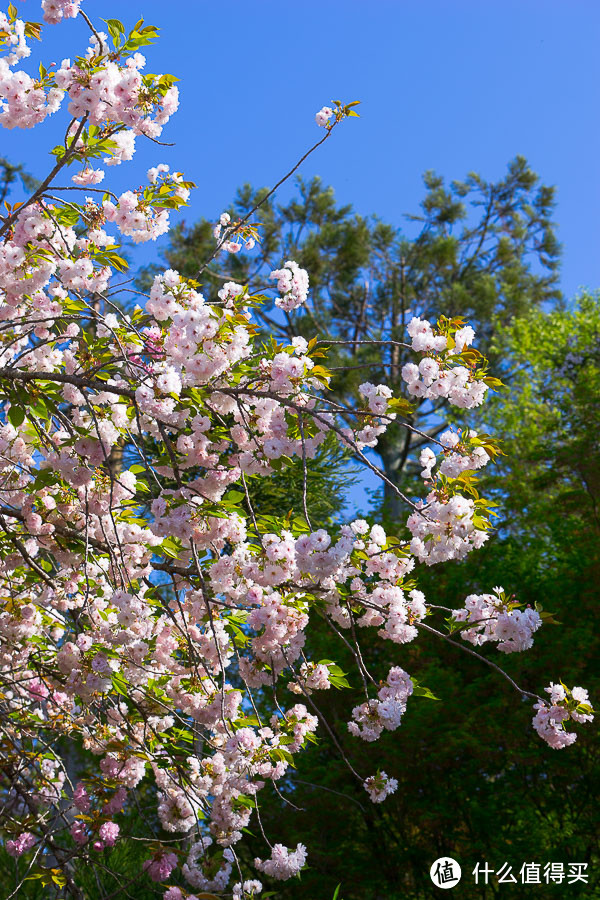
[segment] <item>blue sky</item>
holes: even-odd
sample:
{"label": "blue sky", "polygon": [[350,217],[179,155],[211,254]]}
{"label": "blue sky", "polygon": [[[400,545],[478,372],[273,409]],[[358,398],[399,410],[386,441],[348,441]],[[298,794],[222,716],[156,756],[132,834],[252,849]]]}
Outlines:
{"label": "blue sky", "polygon": [[[182,107],[165,130],[163,139],[177,142],[174,148],[159,148],[145,141],[133,161],[109,173],[119,190],[139,183],[147,166],[164,160],[199,184],[185,218],[216,217],[229,202],[239,184],[248,181],[256,186],[273,184],[320,134],[313,117],[317,108],[333,99],[361,101],[361,118],[344,122],[326,145],[302,167],[304,176],[319,175],[335,188],[339,202],[350,203],[362,214],[374,213],[401,227],[405,212],[417,212],[422,193],[421,172],[432,167],[451,180],[475,169],[491,180],[501,176],[509,159],[520,152],[546,182],[557,186],[559,237],[564,246],[562,288],[569,297],[581,286],[600,287],[598,210],[600,206],[600,129],[598,111],[600,4],[595,0],[325,0],[294,3],[285,0],[256,0],[252,3],[216,3],[205,0],[126,0],[84,0],[84,7],[93,19],[119,17],[132,26],[140,15],[161,29],[161,42],[147,50],[149,72],[169,72],[181,77]],[[24,161],[33,174],[42,176],[50,166],[44,148],[57,141],[65,122],[60,113],[35,132],[3,132],[2,153],[14,161]],[[85,48],[86,25],[80,20],[44,29],[43,60],[56,62]],[[21,0],[18,11],[32,19],[40,18],[38,2]],[[143,249],[145,259],[156,254],[156,245]]]}

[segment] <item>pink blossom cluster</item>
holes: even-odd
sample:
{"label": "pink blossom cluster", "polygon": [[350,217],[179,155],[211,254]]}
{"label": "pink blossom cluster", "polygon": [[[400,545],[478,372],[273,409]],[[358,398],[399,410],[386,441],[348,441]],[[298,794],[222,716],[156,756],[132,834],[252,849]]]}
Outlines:
{"label": "pink blossom cluster", "polygon": [[377,740],[380,736],[384,729],[394,731],[400,726],[402,717],[406,710],[407,699],[413,692],[413,682],[404,670],[397,666],[391,668],[385,681],[377,694],[377,699],[368,700],[353,709],[352,713],[353,719],[348,724],[348,729],[351,734],[364,740],[370,742]]}
{"label": "pink blossom cluster", "polygon": [[[99,797],[92,790],[91,794],[82,782],[78,782],[73,791],[72,800],[74,809],[72,813],[75,820],[71,826],[70,833],[76,844],[83,846],[90,844],[97,851],[113,847],[120,836],[120,826],[112,818],[123,809],[127,796],[126,788],[121,787],[116,790],[108,800],[105,796]],[[88,816],[94,804],[96,808],[94,818]]]}
{"label": "pink blossom cluster", "polygon": [[455,621],[474,626],[461,629],[461,638],[477,646],[490,641],[498,641],[498,650],[506,653],[519,652],[530,648],[533,644],[533,635],[543,623],[538,611],[530,607],[521,610],[506,598],[502,587],[495,587],[494,594],[470,595],[465,599],[465,608],[454,612]]}
{"label": "pink blossom cluster", "polygon": [[100,184],[106,175],[103,169],[95,169],[87,166],[70,178],[75,185],[82,187]]}
{"label": "pink blossom cluster", "polygon": [[[150,196],[140,190],[136,191],[126,191],[113,201],[105,199],[100,208],[89,199],[86,211],[100,223],[113,222],[121,234],[132,238],[135,244],[157,239],[169,229],[169,210],[161,207],[166,195],[177,203],[186,204],[190,192],[188,183],[184,182],[181,173],[169,174],[169,167],[163,163],[148,170],[148,178],[151,184],[157,186],[159,192],[151,190]],[[86,168],[71,179],[79,184],[99,183],[104,177],[104,171]],[[101,245],[112,242],[104,232],[96,228],[93,233],[94,243]],[[155,207],[155,200],[159,205]]]}
{"label": "pink blossom cluster", "polygon": [[233,282],[226,282],[218,293],[218,297],[227,308],[233,308],[235,299],[242,293],[244,289],[243,286]]}
{"label": "pink blossom cluster", "polygon": [[135,244],[155,239],[169,230],[169,215],[166,209],[155,211],[153,207],[140,203],[140,197],[136,192],[128,191],[120,196],[116,204],[108,200],[103,202],[103,211],[107,221],[115,223],[121,233],[126,236],[131,237]]}
{"label": "pink blossom cluster", "polygon": [[243,882],[234,884],[233,891],[232,900],[257,900],[258,896],[262,891],[262,883],[255,879],[248,879]]}
{"label": "pink blossom cluster", "polygon": [[562,749],[574,743],[577,736],[575,732],[565,730],[565,724],[570,720],[579,723],[591,722],[594,717],[589,701],[588,691],[580,687],[574,687],[570,690],[563,684],[552,683],[545,689],[550,695],[550,705],[541,700],[533,706],[536,711],[532,721],[534,728],[542,739],[553,749]]}
{"label": "pink blossom cluster", "polygon": [[173,853],[164,853],[160,852],[151,859],[144,861],[142,867],[153,881],[160,882],[164,881],[169,877],[171,873],[177,866],[177,856]]}
{"label": "pink blossom cluster", "polygon": [[383,770],[374,775],[367,778],[364,783],[365,789],[369,795],[370,799],[375,803],[381,803],[391,794],[395,792],[398,786],[397,780],[388,776]]}
{"label": "pink blossom cluster", "polygon": [[[300,349],[296,346],[287,349],[275,355],[271,361],[262,361],[262,372],[269,377],[271,386],[279,393],[289,395],[298,393],[298,388],[305,383],[306,377],[310,375],[310,370],[314,367],[314,362],[310,357],[303,355]],[[317,383],[313,382],[316,388]],[[326,417],[325,421],[330,422]]]}
{"label": "pink blossom cluster", "polygon": [[6,851],[11,856],[17,858],[30,849],[36,844],[37,840],[35,836],[30,832],[23,832],[14,840],[10,839],[6,841]]}
{"label": "pink blossom cluster", "polygon": [[192,844],[188,854],[187,861],[181,868],[186,881],[194,887],[204,891],[220,891],[225,889],[229,881],[232,869],[232,864],[234,857],[233,852],[226,847],[223,854],[223,861],[217,872],[211,871],[210,875],[205,874],[203,863],[211,863],[210,859],[206,859],[205,855],[208,848],[213,842],[211,837],[205,837]]}
{"label": "pink blossom cluster", "polygon": [[118,824],[111,821],[107,821],[100,826],[98,834],[101,841],[101,846],[95,845],[95,849],[101,849],[113,847],[118,838],[120,829]]}
{"label": "pink blossom cluster", "polygon": [[365,382],[359,386],[359,393],[367,402],[370,411],[378,416],[386,413],[388,406],[388,401],[393,395],[392,391],[386,384],[375,385],[369,382]]}
{"label": "pink blossom cluster", "polygon": [[79,11],[82,0],[42,0],[42,8],[44,16],[44,20],[49,24],[56,24],[65,19],[76,17]]}
{"label": "pink blossom cluster", "polygon": [[25,22],[17,17],[13,19],[6,13],[0,10],[0,33],[3,35],[0,39],[0,48],[5,55],[2,61],[8,66],[14,65],[19,60],[27,57],[31,54],[31,50],[27,43],[25,32]]}
{"label": "pink blossom cluster", "polygon": [[325,663],[302,662],[298,672],[298,682],[290,682],[289,687],[290,691],[299,694],[309,695],[316,690],[328,690],[331,686],[331,676],[329,664]]}
{"label": "pink blossom cluster", "polygon": [[[439,440],[443,453],[443,458],[436,473],[455,479],[466,471],[476,471],[489,463],[490,458],[484,447],[480,445],[473,445],[478,432],[469,429],[463,435],[449,429],[440,435]],[[426,480],[433,480],[432,470],[439,460],[436,454],[430,447],[425,447],[420,454],[419,461],[422,468],[421,476]]]}
{"label": "pink blossom cluster", "polygon": [[354,430],[347,428],[343,429],[343,433],[360,449],[376,446],[380,435],[384,433],[389,426],[396,418],[396,414],[388,410],[388,402],[392,397],[392,390],[387,386],[382,384],[376,385],[366,381],[359,386],[359,395],[366,401],[367,409],[360,417],[360,426]]}
{"label": "pink blossom cluster", "polygon": [[90,125],[102,125],[108,122],[127,127],[136,135],[144,134],[152,138],[158,138],[171,115],[177,110],[179,101],[178,87],[172,85],[165,90],[156,88],[157,81],[144,79],[141,72],[147,61],[139,51],[127,58],[123,66],[112,59],[106,34],[99,32],[98,37],[92,36],[86,57],[79,57],[73,64],[69,59],[64,60],[54,76],[54,83],[58,89],[67,93],[69,101],[68,108],[70,115],[78,119],[87,114]]}
{"label": "pink blossom cluster", "polygon": [[[18,49],[8,57],[0,61],[0,123],[7,128],[31,128],[59,109],[65,93],[69,98],[68,108],[70,115],[77,119],[86,116],[89,125],[106,126],[107,122],[114,126],[116,143],[121,143],[117,133],[126,127],[132,135],[143,134],[153,138],[159,137],[163,127],[177,108],[179,101],[178,89],[173,85],[163,89],[156,76],[144,78],[141,73],[146,61],[140,52],[126,59],[123,67],[110,56],[107,35],[99,33],[98,38],[92,37],[86,56],[80,57],[73,63],[65,58],[57,71],[40,80],[35,80],[22,71],[12,72],[9,66],[27,53]],[[74,3],[48,8],[48,14],[54,14],[58,22],[68,10],[77,10]],[[128,158],[127,152],[120,158]],[[116,161],[121,161],[117,152]]]}
{"label": "pink blossom cluster", "polygon": [[286,880],[299,873],[306,861],[307,854],[305,846],[299,843],[293,851],[280,844],[275,844],[272,848],[270,858],[264,861],[259,858],[254,859],[255,867],[271,877],[278,880]]}
{"label": "pink blossom cluster", "polygon": [[[87,125],[103,127],[115,146],[105,161],[112,165],[132,157],[135,136],[142,134],[152,138],[159,138],[163,127],[178,107],[178,89],[174,84],[160,81],[160,76],[143,76],[141,72],[147,60],[139,51],[126,58],[122,65],[118,55],[111,51],[106,33],[98,32],[92,36],[86,55],[75,60],[64,59],[56,71],[35,79],[23,71],[11,71],[11,65],[30,54],[24,35],[25,23],[19,19],[11,23],[3,13],[12,53],[0,60],[0,124],[8,128],[31,128],[59,109],[66,93],[68,100],[68,112],[76,120],[86,117]],[[43,0],[44,18],[52,24],[77,15],[81,1]],[[100,171],[87,168],[76,183],[85,185],[99,183]],[[81,133],[80,123],[75,120],[69,134]],[[85,144],[81,135],[76,148],[85,153]]]}
{"label": "pink blossom cluster", "polygon": [[7,58],[0,58],[0,125],[6,128],[31,128],[40,123],[48,116],[56,112],[60,107],[64,93],[58,86],[47,87],[23,71],[11,71],[9,59],[13,59],[13,65],[19,57],[17,50]]}
{"label": "pink blossom cluster", "polygon": [[[246,229],[242,227],[241,223],[231,225],[231,217],[229,213],[223,212],[213,229],[213,236],[219,243],[218,249],[234,254],[239,252],[243,249],[250,250],[254,248],[256,242],[251,229]],[[226,239],[229,234],[234,239],[228,240]]]}
{"label": "pink blossom cluster", "polygon": [[454,346],[450,348],[447,334],[435,332],[428,320],[413,317],[408,326],[408,332],[412,339],[412,349],[425,355],[418,364],[408,363],[403,366],[401,372],[402,379],[407,383],[409,395],[419,398],[427,398],[432,399],[447,398],[451,405],[468,409],[481,405],[489,386],[482,380],[474,377],[473,369],[461,364],[455,365],[456,357],[473,342],[475,334],[470,325],[457,330],[453,337]]}
{"label": "pink blossom cluster", "polygon": [[221,236],[222,229],[227,229],[230,225],[231,221],[231,217],[229,213],[224,212],[220,214],[219,220],[213,229],[213,233],[215,240],[219,240]]}
{"label": "pink blossom cluster", "polygon": [[308,296],[309,282],[308,273],[292,260],[287,260],[282,268],[271,271],[269,278],[277,281],[277,287],[281,296],[274,301],[276,306],[288,312],[301,306],[306,302]]}
{"label": "pink blossom cluster", "polygon": [[410,543],[410,550],[418,559],[430,566],[434,564],[452,559],[463,559],[471,550],[480,548],[489,538],[488,532],[477,527],[474,521],[476,510],[475,502],[472,498],[456,493],[448,497],[433,490],[427,496],[425,501],[418,501],[415,510],[407,520],[407,525],[413,537]]}
{"label": "pink blossom cluster", "polygon": [[329,121],[332,117],[334,115],[333,111],[330,107],[324,106],[316,113],[315,118],[316,124],[322,127],[326,127]]}

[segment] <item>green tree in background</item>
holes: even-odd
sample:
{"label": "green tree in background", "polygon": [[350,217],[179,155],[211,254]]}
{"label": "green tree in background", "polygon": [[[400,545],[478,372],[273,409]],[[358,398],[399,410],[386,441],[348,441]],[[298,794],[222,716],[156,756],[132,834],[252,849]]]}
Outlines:
{"label": "green tree in background", "polygon": [[[476,886],[471,873],[476,863],[485,861],[495,870],[507,861],[518,879],[522,863],[571,862],[588,862],[589,884],[540,884],[540,896],[600,898],[598,789],[600,744],[596,730],[581,734],[569,755],[537,743],[530,727],[531,703],[509,713],[511,686],[499,692],[496,674],[448,643],[432,645],[424,634],[416,645],[380,647],[362,642],[368,665],[383,673],[390,664],[413,666],[441,702],[413,697],[400,731],[383,737],[375,747],[345,739],[345,724],[352,701],[349,692],[320,694],[319,703],[357,769],[372,771],[376,765],[399,780],[398,791],[381,807],[366,806],[349,775],[332,765],[337,749],[326,740],[301,763],[296,788],[285,796],[303,811],[288,819],[289,841],[320,838],[319,848],[301,882],[280,891],[280,898],[330,898],[339,880],[343,900],[418,900],[438,895],[429,878],[429,864],[446,853],[460,861],[464,871],[459,896],[467,898],[522,897],[526,887],[511,884]],[[569,683],[588,684],[595,699],[600,689],[597,665],[599,642],[594,630],[600,573],[598,504],[600,500],[600,296],[587,294],[572,309],[547,313],[535,311],[499,331],[494,341],[513,363],[512,391],[495,399],[483,423],[505,438],[507,455],[496,464],[488,482],[501,508],[501,528],[487,546],[467,560],[418,573],[429,601],[457,608],[469,592],[485,592],[498,583],[524,603],[541,605],[562,623],[545,625],[535,637],[535,654],[514,654],[499,661],[522,688],[540,691],[552,671]],[[265,828],[281,818],[282,800],[273,796],[270,807],[261,809]],[[334,651],[325,628],[318,634],[324,658]],[[493,661],[498,655],[484,647],[483,652]],[[424,669],[424,660],[433,657],[437,661]]]}
{"label": "green tree in background", "polygon": [[[356,215],[350,206],[337,206],[332,188],[324,188],[319,178],[297,182],[298,196],[283,206],[267,201],[256,214],[262,223],[260,247],[251,254],[222,254],[201,272],[201,280],[212,293],[229,280],[252,284],[255,291],[270,288],[269,273],[290,257],[311,273],[310,304],[294,314],[276,314],[268,308],[262,320],[276,335],[327,336],[347,343],[337,345],[334,393],[342,403],[349,399],[362,381],[384,382],[396,391],[400,385],[400,370],[406,360],[401,346],[383,349],[361,341],[406,340],[406,324],[414,314],[436,320],[439,315],[468,317],[478,332],[478,347],[486,354],[497,328],[537,307],[559,301],[558,279],[559,250],[553,227],[554,189],[543,185],[522,156],[514,158],[502,179],[490,183],[474,172],[447,187],[441,177],[429,171],[424,177],[426,192],[418,215],[408,216],[420,229],[413,239],[380,220]],[[214,250],[213,224],[204,220],[191,226],[182,224],[174,230],[164,256],[168,265],[193,278]],[[406,467],[422,440],[399,426],[390,427],[377,449],[387,478],[400,487]],[[444,427],[430,401],[418,403],[413,421],[422,431],[434,435]],[[241,217],[267,194],[267,189],[255,191],[247,184],[239,191],[230,211],[233,219]],[[396,494],[391,488],[385,498],[389,516],[396,521],[403,515]],[[155,266],[144,271],[141,281],[147,288]],[[345,366],[363,367],[350,372]]]}
{"label": "green tree in background", "polygon": [[4,157],[0,157],[0,204],[4,204],[16,184],[20,181],[25,190],[29,192],[34,191],[39,182],[26,172],[22,164],[13,164]]}
{"label": "green tree in background", "polygon": [[[500,464],[496,467],[497,479],[506,478],[503,486],[516,501],[516,506],[506,505],[503,528],[523,528],[523,515],[527,518],[534,514],[540,522],[556,513],[557,501],[561,507],[563,520],[573,536],[583,528],[600,530],[600,445],[598,438],[600,427],[600,315],[598,294],[584,294],[570,310],[557,310],[547,314],[537,311],[514,321],[510,328],[500,331],[496,339],[498,347],[506,350],[513,367],[511,396],[506,400],[493,402],[485,415],[492,428],[505,430],[511,434],[511,466]],[[522,486],[517,492],[516,483]]]}

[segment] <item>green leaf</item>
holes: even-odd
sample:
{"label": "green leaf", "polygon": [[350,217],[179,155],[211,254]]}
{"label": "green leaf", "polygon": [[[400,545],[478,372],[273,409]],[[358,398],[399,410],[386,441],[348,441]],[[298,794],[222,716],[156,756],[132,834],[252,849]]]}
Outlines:
{"label": "green leaf", "polygon": [[51,484],[59,482],[59,475],[49,467],[38,471],[35,476],[34,484],[34,488],[36,491],[43,487],[46,487]]}
{"label": "green leaf", "polygon": [[407,417],[413,414],[415,410],[414,405],[404,398],[397,398],[393,397],[388,400],[387,409],[390,411],[401,415]]}
{"label": "green leaf", "polygon": [[8,412],[8,418],[11,424],[17,429],[23,422],[25,418],[25,410],[21,406],[17,406],[13,405]]}
{"label": "green leaf", "polygon": [[48,420],[50,417],[50,413],[46,404],[45,400],[41,397],[37,397],[33,403],[31,408],[40,419],[44,420]]}
{"label": "green leaf", "polygon": [[103,252],[98,252],[94,253],[94,260],[102,265],[108,265],[120,272],[128,270],[129,265],[127,261],[117,253],[110,251],[105,251]]}
{"label": "green leaf", "polygon": [[129,695],[129,686],[127,682],[123,677],[120,672],[117,672],[112,674],[112,685],[114,690],[119,694],[126,697]]}
{"label": "green leaf", "polygon": [[183,546],[180,540],[173,537],[169,537],[162,542],[159,549],[167,556],[174,559],[178,558]]}
{"label": "green leaf", "polygon": [[431,691],[430,689],[424,686],[416,684],[415,685],[413,680],[413,695],[425,697],[432,700],[439,701],[441,698],[436,697]]}
{"label": "green leaf", "polygon": [[234,503],[238,503],[246,498],[243,492],[233,490],[228,492],[223,498],[224,501],[228,501]]}
{"label": "green leaf", "polygon": [[104,21],[107,26],[109,34],[112,38],[115,49],[119,49],[122,42],[122,39],[125,33],[125,26],[117,19],[105,19]]}

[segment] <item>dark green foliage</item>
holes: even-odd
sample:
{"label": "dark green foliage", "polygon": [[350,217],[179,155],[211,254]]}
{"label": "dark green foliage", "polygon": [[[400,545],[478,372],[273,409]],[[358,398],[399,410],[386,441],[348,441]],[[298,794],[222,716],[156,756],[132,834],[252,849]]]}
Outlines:
{"label": "dark green foliage", "polygon": [[[354,703],[362,702],[358,692],[326,692],[314,698],[333,724],[356,771],[365,775],[381,769],[399,780],[398,791],[380,806],[371,806],[365,792],[343,766],[328,738],[300,759],[297,787],[286,796],[306,812],[284,815],[277,796],[262,811],[264,827],[285,827],[288,845],[302,839],[311,849],[311,869],[302,874],[302,882],[283,888],[281,898],[328,898],[340,879],[345,900],[419,900],[437,895],[428,876],[430,863],[448,853],[460,862],[464,870],[458,896],[468,898],[503,896],[518,898],[537,889],[541,897],[600,897],[598,861],[600,818],[598,811],[600,745],[596,723],[579,729],[577,744],[565,751],[550,750],[531,729],[532,701],[521,701],[515,690],[494,671],[451,646],[425,634],[414,644],[399,647],[361,632],[365,661],[379,677],[394,663],[417,675],[442,702],[412,697],[401,728],[372,745],[347,737],[345,724]],[[485,423],[505,439],[506,456],[496,465],[487,485],[501,505],[501,530],[488,544],[465,561],[419,571],[419,582],[431,602],[458,608],[470,592],[487,592],[498,583],[524,603],[538,603],[555,614],[561,626],[545,625],[536,635],[532,651],[506,656],[484,646],[483,655],[502,666],[522,688],[540,693],[551,680],[588,686],[594,705],[599,706],[598,638],[594,628],[600,579],[599,531],[600,473],[598,435],[600,404],[600,307],[597,297],[584,297],[572,312],[536,313],[506,329],[498,339],[498,351],[509,355],[515,374],[512,393],[494,402]],[[589,862],[590,884],[475,886],[471,873],[478,860],[496,869],[508,861],[518,879],[522,863]],[[353,671],[351,656],[322,629],[312,658],[335,658],[346,671]],[[347,795],[331,794],[316,785]]]}
{"label": "dark green foliage", "polygon": [[[337,441],[329,438],[319,450],[314,459],[306,461],[306,505],[312,527],[316,529],[332,522],[339,521],[348,505],[348,494],[355,482],[357,469]],[[292,512],[294,516],[304,517],[304,466],[301,458],[294,458],[291,463],[279,472],[274,472],[270,478],[248,479],[248,491],[253,508],[256,514],[284,517]]]}

